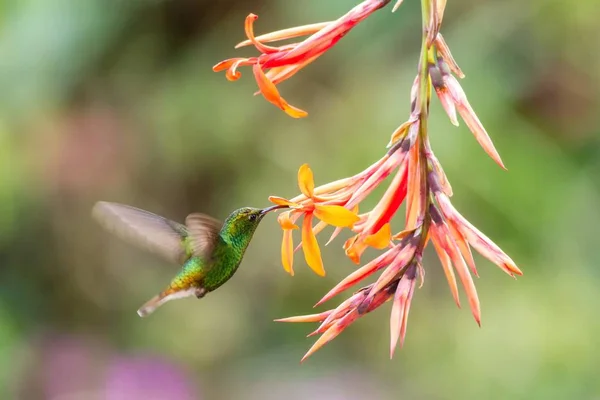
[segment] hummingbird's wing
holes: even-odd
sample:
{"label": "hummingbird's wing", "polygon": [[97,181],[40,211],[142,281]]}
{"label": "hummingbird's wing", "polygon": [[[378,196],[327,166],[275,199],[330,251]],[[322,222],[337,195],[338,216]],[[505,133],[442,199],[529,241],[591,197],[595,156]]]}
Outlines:
{"label": "hummingbird's wing", "polygon": [[194,213],[186,217],[186,223],[188,234],[188,247],[187,251],[206,260],[209,259],[212,253],[214,246],[218,239],[220,230],[223,224],[218,220],[204,214]]}
{"label": "hummingbird's wing", "polygon": [[188,233],[187,228],[183,225],[160,216],[137,208],[121,204],[100,201],[94,205],[91,215],[107,230],[126,242],[143,248],[173,263],[182,264],[188,258],[184,244],[184,240]]}

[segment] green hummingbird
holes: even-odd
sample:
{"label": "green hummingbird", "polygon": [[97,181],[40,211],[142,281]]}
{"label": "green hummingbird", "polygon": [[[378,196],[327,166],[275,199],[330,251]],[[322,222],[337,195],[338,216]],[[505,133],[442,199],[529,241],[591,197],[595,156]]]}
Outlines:
{"label": "green hummingbird", "polygon": [[187,216],[184,225],[152,213],[131,206],[115,203],[100,201],[93,207],[92,216],[106,229],[121,239],[134,245],[142,247],[168,261],[182,265],[181,269],[166,288],[143,305],[137,312],[140,317],[148,316],[167,301],[192,296],[201,298],[222,285],[231,278],[238,268],[255,231],[263,217],[270,211],[287,207],[277,205],[262,209],[247,207],[234,210],[223,223],[205,214],[193,213]]}

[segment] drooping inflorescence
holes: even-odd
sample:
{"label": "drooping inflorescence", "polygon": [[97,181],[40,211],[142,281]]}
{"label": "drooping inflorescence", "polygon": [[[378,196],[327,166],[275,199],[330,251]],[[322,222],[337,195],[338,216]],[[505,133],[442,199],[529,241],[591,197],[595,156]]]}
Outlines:
{"label": "drooping inflorescence", "polygon": [[[317,314],[279,319],[283,322],[319,322],[319,326],[311,335],[321,335],[305,356],[303,360],[335,337],[357,319],[388,301],[392,300],[390,353],[392,356],[398,342],[404,343],[409,311],[417,280],[422,284],[425,275],[422,260],[424,249],[431,242],[439,258],[455,302],[460,306],[457,277],[464,288],[474,319],[480,324],[480,305],[472,276],[477,274],[472,248],[513,277],[522,273],[513,261],[493,242],[464,218],[451,204],[452,188],[430,144],[428,126],[429,107],[433,88],[452,124],[458,125],[457,112],[490,157],[504,169],[503,163],[490,138],[468,101],[457,79],[464,77],[440,32],[446,0],[421,0],[423,21],[422,44],[417,73],[412,87],[409,118],[392,133],[387,152],[379,160],[355,175],[316,187],[311,169],[305,164],[299,168],[298,183],[301,194],[291,199],[274,196],[269,198],[272,203],[291,207],[278,218],[283,231],[282,262],[284,269],[293,275],[294,251],[302,248],[307,263],[319,276],[325,274],[318,242],[316,237],[328,224],[336,227],[329,243],[346,227],[355,234],[342,245],[345,253],[354,263],[361,264],[361,255],[369,247],[383,251],[377,258],[365,263],[330,290],[316,305],[322,304],[380,271],[376,282],[359,289],[334,309]],[[288,104],[279,94],[275,85],[290,77],[324,53],[351,29],[374,12],[389,4],[389,0],[365,0],[345,15],[334,21],[283,30],[255,37],[253,31],[253,22],[257,17],[252,14],[246,20],[247,40],[239,45],[253,44],[261,54],[257,57],[229,59],[216,65],[214,71],[226,70],[227,79],[235,80],[240,77],[238,66],[252,65],[260,91],[266,99],[293,117],[305,117],[307,113]],[[392,179],[384,194],[373,209],[359,213],[359,204],[391,175]],[[404,229],[398,233],[391,232],[390,223],[404,202],[406,206]],[[312,35],[303,41],[279,47],[268,46],[263,43],[307,35]],[[301,243],[294,249],[293,234],[302,218]],[[394,5],[393,12],[402,4],[401,0]],[[315,218],[321,221],[314,225]]]}

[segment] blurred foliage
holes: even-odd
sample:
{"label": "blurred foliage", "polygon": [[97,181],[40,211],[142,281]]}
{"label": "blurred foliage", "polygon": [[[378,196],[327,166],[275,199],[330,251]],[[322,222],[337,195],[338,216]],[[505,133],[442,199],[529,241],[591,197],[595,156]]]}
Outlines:
{"label": "blurred foliage", "polygon": [[304,337],[312,327],[272,323],[271,319],[308,312],[324,292],[355,268],[341,250],[342,238],[323,250],[328,276],[322,280],[311,273],[299,255],[294,279],[279,266],[280,231],[273,217],[262,224],[239,272],[227,285],[205,299],[172,302],[148,319],[138,319],[134,310],[163,286],[176,269],[107,235],[90,219],[90,208],[97,199],[128,203],[179,220],[196,210],[224,218],[234,207],[267,205],[267,195],[294,195],[296,168],[306,161],[313,167],[317,184],[353,174],[380,157],[392,131],[408,116],[408,94],[415,72],[420,30],[419,3],[407,0],[395,15],[385,8],[356,28],[323,58],[281,86],[282,95],[311,114],[306,120],[292,120],[257,96],[250,70],[234,85],[210,70],[215,62],[253,50],[232,48],[243,36],[243,18],[250,12],[258,13],[257,32],[337,18],[357,2],[348,1],[134,0],[1,0],[0,9],[0,353],[0,399],[98,399],[170,398],[325,399],[401,398],[412,399],[593,399],[600,395],[600,383],[594,376],[600,357],[598,243],[600,219],[600,58],[595,1],[449,1],[442,31],[467,78],[461,83],[510,170],[504,173],[482,152],[464,125],[453,128],[435,101],[432,113],[432,143],[454,187],[456,207],[511,255],[526,274],[515,282],[481,259],[478,286],[483,309],[483,328],[477,328],[468,311],[455,308],[436,257],[428,257],[426,285],[416,293],[405,348],[388,361],[388,307],[361,320],[301,367],[297,362],[312,342]]}

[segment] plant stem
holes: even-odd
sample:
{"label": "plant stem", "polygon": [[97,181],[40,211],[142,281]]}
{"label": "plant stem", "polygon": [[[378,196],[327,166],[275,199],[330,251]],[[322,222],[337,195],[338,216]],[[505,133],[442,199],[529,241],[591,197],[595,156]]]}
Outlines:
{"label": "plant stem", "polygon": [[419,69],[418,74],[419,88],[418,92],[419,112],[419,155],[421,179],[420,189],[424,192],[420,194],[423,202],[422,215],[422,228],[419,249],[423,250],[426,241],[431,218],[428,211],[431,199],[429,195],[428,168],[426,145],[428,138],[428,125],[429,103],[431,88],[429,80],[428,61],[430,49],[427,44],[427,40],[430,10],[431,4],[430,0],[421,0],[422,16],[422,45],[419,60]]}

